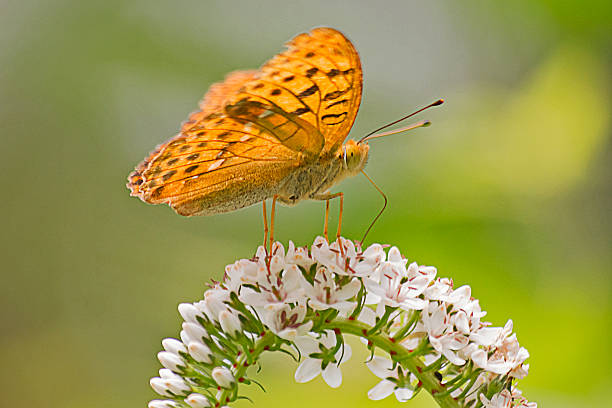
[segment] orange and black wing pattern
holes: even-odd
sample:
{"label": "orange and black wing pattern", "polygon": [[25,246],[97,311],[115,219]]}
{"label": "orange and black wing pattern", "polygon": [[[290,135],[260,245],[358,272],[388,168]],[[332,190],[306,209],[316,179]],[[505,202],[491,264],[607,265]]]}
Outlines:
{"label": "orange and black wing pattern", "polygon": [[212,86],[200,104],[200,110],[190,115],[177,136],[161,145],[129,175],[128,184],[131,194],[149,203],[168,203],[181,215],[204,215],[231,211],[267,199],[276,193],[285,178],[300,166],[338,148],[350,130],[358,108],[361,96],[361,70],[358,55],[348,40],[335,29],[320,28],[296,37],[288,44],[288,50],[276,56],[257,71],[239,71],[229,74],[223,82]]}

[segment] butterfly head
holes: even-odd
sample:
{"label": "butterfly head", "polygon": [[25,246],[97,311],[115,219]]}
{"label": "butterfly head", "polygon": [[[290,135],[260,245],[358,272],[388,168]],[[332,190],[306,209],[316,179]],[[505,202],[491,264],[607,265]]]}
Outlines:
{"label": "butterfly head", "polygon": [[351,174],[356,174],[364,168],[367,161],[369,150],[369,145],[366,143],[358,143],[353,140],[350,140],[342,146],[342,156],[343,166],[346,171]]}

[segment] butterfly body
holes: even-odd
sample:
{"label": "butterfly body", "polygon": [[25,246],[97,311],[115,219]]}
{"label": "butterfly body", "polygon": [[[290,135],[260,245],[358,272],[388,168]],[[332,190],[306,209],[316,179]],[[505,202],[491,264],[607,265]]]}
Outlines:
{"label": "butterfly body", "polygon": [[369,147],[366,143],[360,145],[350,140],[347,144],[342,146],[337,153],[329,158],[324,158],[314,163],[306,165],[290,174],[283,184],[283,188],[277,193],[279,201],[287,205],[294,205],[298,202],[304,199],[308,199],[319,200],[323,196],[328,193],[329,189],[347,177],[353,176],[363,169],[367,161]]}
{"label": "butterfly body", "polygon": [[362,75],[360,60],[355,48],[343,34],[331,28],[319,28],[297,36],[288,43],[288,49],[272,58],[257,71],[239,71],[229,74],[223,82],[212,86],[200,104],[200,110],[191,114],[176,137],[161,145],[130,174],[127,185],[132,195],[152,204],[167,203],[178,213],[186,216],[215,214],[233,211],[275,197],[282,203],[292,205],[304,199],[327,199],[329,189],[343,179],[359,172],[365,165],[369,149],[367,143],[343,142],[351,129],[361,101]]}

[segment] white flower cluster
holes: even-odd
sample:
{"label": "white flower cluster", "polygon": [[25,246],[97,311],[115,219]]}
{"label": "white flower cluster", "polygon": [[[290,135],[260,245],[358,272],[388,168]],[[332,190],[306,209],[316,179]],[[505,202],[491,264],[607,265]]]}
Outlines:
{"label": "white flower cluster", "polygon": [[238,399],[238,383],[252,383],[245,373],[263,351],[293,348],[303,358],[294,375],[297,382],[309,381],[319,375],[332,387],[339,387],[342,381],[340,366],[351,357],[351,349],[344,341],[344,334],[360,335],[373,352],[376,347],[390,357],[373,356],[367,365],[381,380],[367,395],[376,401],[394,393],[399,401],[407,401],[424,388],[438,401],[445,398],[456,406],[515,407],[535,408],[513,386],[515,380],[526,377],[529,365],[523,363],[530,354],[518,342],[510,321],[501,329],[481,320],[485,314],[467,285],[454,289],[451,279],[436,278],[436,268],[407,262],[395,246],[386,253],[382,245],[374,244],[363,250],[350,241],[342,238],[330,244],[319,236],[310,248],[297,248],[291,241],[286,251],[277,241],[269,253],[261,246],[252,259],[242,259],[226,267],[224,280],[205,292],[203,300],[193,304],[180,304],[179,311],[184,320],[179,340],[165,339],[158,357],[163,366],[158,377],[151,379],[151,385],[157,393],[171,399],[150,401],[149,408],[182,407],[199,408],[224,405]]}

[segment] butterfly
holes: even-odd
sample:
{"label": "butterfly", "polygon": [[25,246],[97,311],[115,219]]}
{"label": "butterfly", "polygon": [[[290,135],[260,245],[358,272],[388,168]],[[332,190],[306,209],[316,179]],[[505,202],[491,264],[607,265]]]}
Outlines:
{"label": "butterfly", "polygon": [[272,198],[272,228],[276,200],[289,206],[306,199],[326,201],[325,235],[327,236],[327,217],[330,199],[339,197],[342,209],[343,193],[329,193],[330,188],[345,178],[360,173],[367,162],[369,147],[367,143],[350,140],[343,144],[353,124],[359,108],[362,94],[362,71],[359,55],[351,42],[340,32],[331,28],[316,28],[307,33],[299,34],[286,44],[287,49],[266,62],[259,70],[231,72],[223,82],[212,85],[200,103],[200,110],[192,113],[182,125],[179,134],[157,148],[129,175],[127,185],[132,195],[152,204],[166,203],[182,216],[209,215],[228,212],[263,202],[265,231],[267,236],[265,201]]}

